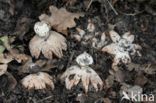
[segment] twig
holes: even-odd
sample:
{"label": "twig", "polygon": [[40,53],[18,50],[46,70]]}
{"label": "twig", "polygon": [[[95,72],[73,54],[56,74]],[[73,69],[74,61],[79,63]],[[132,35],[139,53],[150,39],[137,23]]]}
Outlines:
{"label": "twig", "polygon": [[94,0],[90,0],[90,1],[87,7],[86,11],[88,11],[88,10],[90,7],[93,1]]}
{"label": "twig", "polygon": [[46,97],[36,102],[36,103],[40,103],[53,97],[54,96],[49,96],[47,97]]}
{"label": "twig", "polygon": [[144,9],[143,11],[139,11],[134,13],[124,13],[120,11],[118,12],[120,13],[127,16],[135,16],[144,12]]}
{"label": "twig", "polygon": [[109,1],[110,0],[107,0],[108,3],[116,15],[118,15],[118,13]]}
{"label": "twig", "polygon": [[66,67],[68,67],[72,60],[75,53],[74,51],[73,51],[70,56]]}

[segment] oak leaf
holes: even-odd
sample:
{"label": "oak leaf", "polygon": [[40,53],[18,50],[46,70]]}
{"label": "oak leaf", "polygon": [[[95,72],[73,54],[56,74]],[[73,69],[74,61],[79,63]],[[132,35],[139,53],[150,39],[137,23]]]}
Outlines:
{"label": "oak leaf", "polygon": [[68,12],[65,8],[61,8],[59,9],[54,6],[50,6],[49,9],[49,10],[51,14],[50,16],[46,14],[43,14],[40,16],[39,17],[40,20],[48,23],[49,24],[55,29],[59,32],[63,33],[63,34],[67,35],[67,29],[70,28],[75,27],[76,25],[75,20],[74,22],[75,17],[77,20],[79,17],[83,17],[85,15],[82,13],[74,13]]}

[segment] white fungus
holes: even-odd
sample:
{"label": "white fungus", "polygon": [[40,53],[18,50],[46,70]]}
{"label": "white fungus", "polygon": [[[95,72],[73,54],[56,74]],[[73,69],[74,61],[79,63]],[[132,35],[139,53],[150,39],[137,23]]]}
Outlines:
{"label": "white fungus", "polygon": [[49,25],[44,22],[37,22],[34,27],[34,31],[35,31],[37,35],[34,36],[31,40],[29,44],[29,48],[32,56],[36,57],[34,58],[39,58],[40,54],[42,53],[46,58],[51,59],[53,58],[53,54],[59,58],[61,58],[63,55],[63,50],[66,50],[67,48],[66,40],[65,37],[58,33],[54,31],[51,31]]}
{"label": "white fungus", "polygon": [[[80,65],[74,65],[68,68],[67,69],[63,74],[61,77],[61,79],[65,81],[66,88],[70,90],[72,87],[77,85],[81,80],[86,93],[88,92],[88,90],[90,83],[91,83],[97,92],[100,88],[100,91],[103,87],[103,83],[101,79],[95,71],[90,67],[88,66],[92,64],[93,64],[93,59],[91,55],[85,52],[81,54],[76,58],[76,62]],[[72,76],[73,76],[73,78],[69,78]]]}
{"label": "white fungus", "polygon": [[121,38],[120,35],[118,33],[112,30],[112,31],[109,32],[111,38],[113,42],[113,43],[110,44],[106,46],[101,50],[104,52],[106,52],[115,56],[113,61],[112,68],[114,68],[115,69],[118,64],[122,62],[122,63],[127,64],[127,63],[131,63],[131,59],[130,55],[135,55],[133,54],[138,53],[139,57],[140,56],[140,52],[139,51],[141,48],[141,46],[137,44],[135,44],[133,43],[134,39],[134,35],[131,35],[130,32],[126,32]]}

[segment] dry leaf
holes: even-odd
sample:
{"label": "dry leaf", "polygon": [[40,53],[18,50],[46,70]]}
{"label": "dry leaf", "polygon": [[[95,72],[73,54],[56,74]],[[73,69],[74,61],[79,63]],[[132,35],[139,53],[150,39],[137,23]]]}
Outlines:
{"label": "dry leaf", "polygon": [[70,28],[75,27],[76,25],[75,21],[73,20],[76,18],[78,19],[81,15],[81,17],[84,16],[82,13],[74,13],[68,12],[65,8],[61,8],[59,9],[54,6],[50,6],[49,9],[49,10],[51,14],[49,17],[47,14],[43,14],[40,16],[39,17],[40,20],[43,21],[47,22],[49,24],[55,29],[59,32],[63,33],[63,34],[67,35],[67,29]]}
{"label": "dry leaf", "polygon": [[148,79],[144,76],[143,72],[138,72],[137,76],[136,76],[134,81],[135,85],[138,85],[142,87],[148,82]]}
{"label": "dry leaf", "polygon": [[34,73],[35,71],[35,73],[40,71],[41,68],[37,65],[34,63],[33,62],[31,57],[30,59],[21,66],[18,68],[19,72],[18,70],[19,74],[26,73]]}
{"label": "dry leaf", "polygon": [[110,99],[108,98],[104,98],[104,103],[112,103]]}
{"label": "dry leaf", "polygon": [[143,65],[143,71],[148,74],[156,74],[156,64],[147,64]]}
{"label": "dry leaf", "polygon": [[52,67],[53,68],[56,66],[53,65],[53,61],[51,60],[38,60],[35,62],[32,61],[32,58],[31,58],[21,66],[18,68],[19,72],[19,74],[26,73],[35,73],[43,71],[50,71]]}
{"label": "dry leaf", "polygon": [[113,75],[109,75],[105,81],[106,86],[105,87],[109,88],[113,86],[115,79]]}
{"label": "dry leaf", "polygon": [[0,54],[0,63],[5,64],[6,64],[12,61],[13,60],[11,56],[9,55]]}
{"label": "dry leaf", "polygon": [[0,67],[0,76],[6,73],[8,65],[6,64],[1,64]]}
{"label": "dry leaf", "polygon": [[19,62],[20,63],[23,61],[27,60],[27,56],[24,54],[17,54],[17,52],[13,52],[14,50],[13,49],[9,51],[11,52],[9,54],[5,54],[4,56],[4,54],[0,54],[0,76],[6,73],[7,71],[8,63],[12,61],[13,60],[15,60]]}
{"label": "dry leaf", "polygon": [[23,78],[21,82],[23,86],[29,90],[32,89],[37,89],[35,90],[42,89],[46,89],[47,86],[53,89],[54,89],[54,86],[53,79],[49,74],[42,72],[38,72],[40,73],[32,74],[31,74]]}
{"label": "dry leaf", "polygon": [[11,53],[7,55],[9,55],[13,58],[12,59],[16,60],[18,63],[21,63],[26,61],[31,57],[29,56],[28,55],[19,53],[20,52],[16,49],[11,49],[10,52]]}
{"label": "dry leaf", "polygon": [[33,20],[29,18],[24,16],[24,18],[22,15],[22,17],[18,19],[16,25],[14,35],[15,35],[17,36],[17,34],[22,41],[24,37],[23,37],[29,30],[31,26],[32,21]]}
{"label": "dry leaf", "polygon": [[2,41],[4,47],[8,50],[12,49],[11,48],[9,38],[8,36],[2,36],[4,37],[0,37],[0,41]]}
{"label": "dry leaf", "polygon": [[36,57],[34,58],[39,58],[41,51],[45,57],[49,59],[52,59],[54,53],[58,58],[61,58],[63,55],[63,51],[61,50],[66,50],[67,48],[66,40],[65,37],[64,37],[58,33],[54,31],[50,31],[50,34],[48,38],[47,39],[43,38],[42,38],[37,35],[33,37],[29,44],[30,51],[32,56]]}
{"label": "dry leaf", "polygon": [[128,64],[127,67],[129,71],[132,71],[133,69],[138,72],[142,71],[147,74],[152,75],[152,74],[156,74],[156,64],[148,64],[150,63],[141,65],[140,64],[130,63],[132,64]]}
{"label": "dry leaf", "polygon": [[11,73],[7,72],[5,74],[7,75],[9,83],[8,86],[9,84],[9,90],[12,90],[16,87],[17,83],[16,79],[14,77]]}
{"label": "dry leaf", "polygon": [[12,61],[12,58],[9,57],[11,56],[4,56],[4,54],[0,54],[0,76],[6,73],[7,71],[8,64],[6,64]]}

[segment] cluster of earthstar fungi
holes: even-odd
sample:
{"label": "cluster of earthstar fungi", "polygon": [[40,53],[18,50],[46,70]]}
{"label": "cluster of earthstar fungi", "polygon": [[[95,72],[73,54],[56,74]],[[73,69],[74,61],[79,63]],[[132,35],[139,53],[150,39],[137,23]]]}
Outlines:
{"label": "cluster of earthstar fungi", "polygon": [[[43,56],[48,59],[52,59],[54,55],[60,59],[63,55],[63,50],[67,50],[67,46],[65,37],[60,34],[56,32],[51,30],[49,25],[45,22],[41,21],[42,22],[37,22],[34,27],[34,30],[37,35],[35,35],[32,39],[29,44],[30,51],[32,56],[34,56],[37,60],[42,52]],[[93,64],[93,57],[89,54],[85,52],[76,57],[76,61],[77,65],[70,66],[62,75],[60,79],[65,82],[65,84],[66,88],[70,90],[73,86],[75,86],[81,81],[86,93],[88,92],[89,84],[91,83],[95,89],[97,91],[102,89],[103,87],[103,82],[102,80],[96,72],[90,67],[88,66]],[[131,62],[131,58],[130,55],[133,55],[137,53],[137,54],[141,56],[140,52],[139,51],[142,47],[138,45],[133,43],[134,39],[134,35],[131,35],[130,32],[125,33],[122,37],[119,34],[112,30],[112,31],[109,32],[111,40],[113,41],[112,43],[102,48],[102,51],[114,55],[114,59],[113,61],[112,68],[116,70],[118,64],[122,63],[126,64]],[[48,74],[44,72],[40,72],[35,74],[31,74],[25,77],[22,81],[23,86],[28,89],[44,89],[48,86],[54,89],[54,87],[53,78]],[[71,78],[69,77],[74,76]]]}

